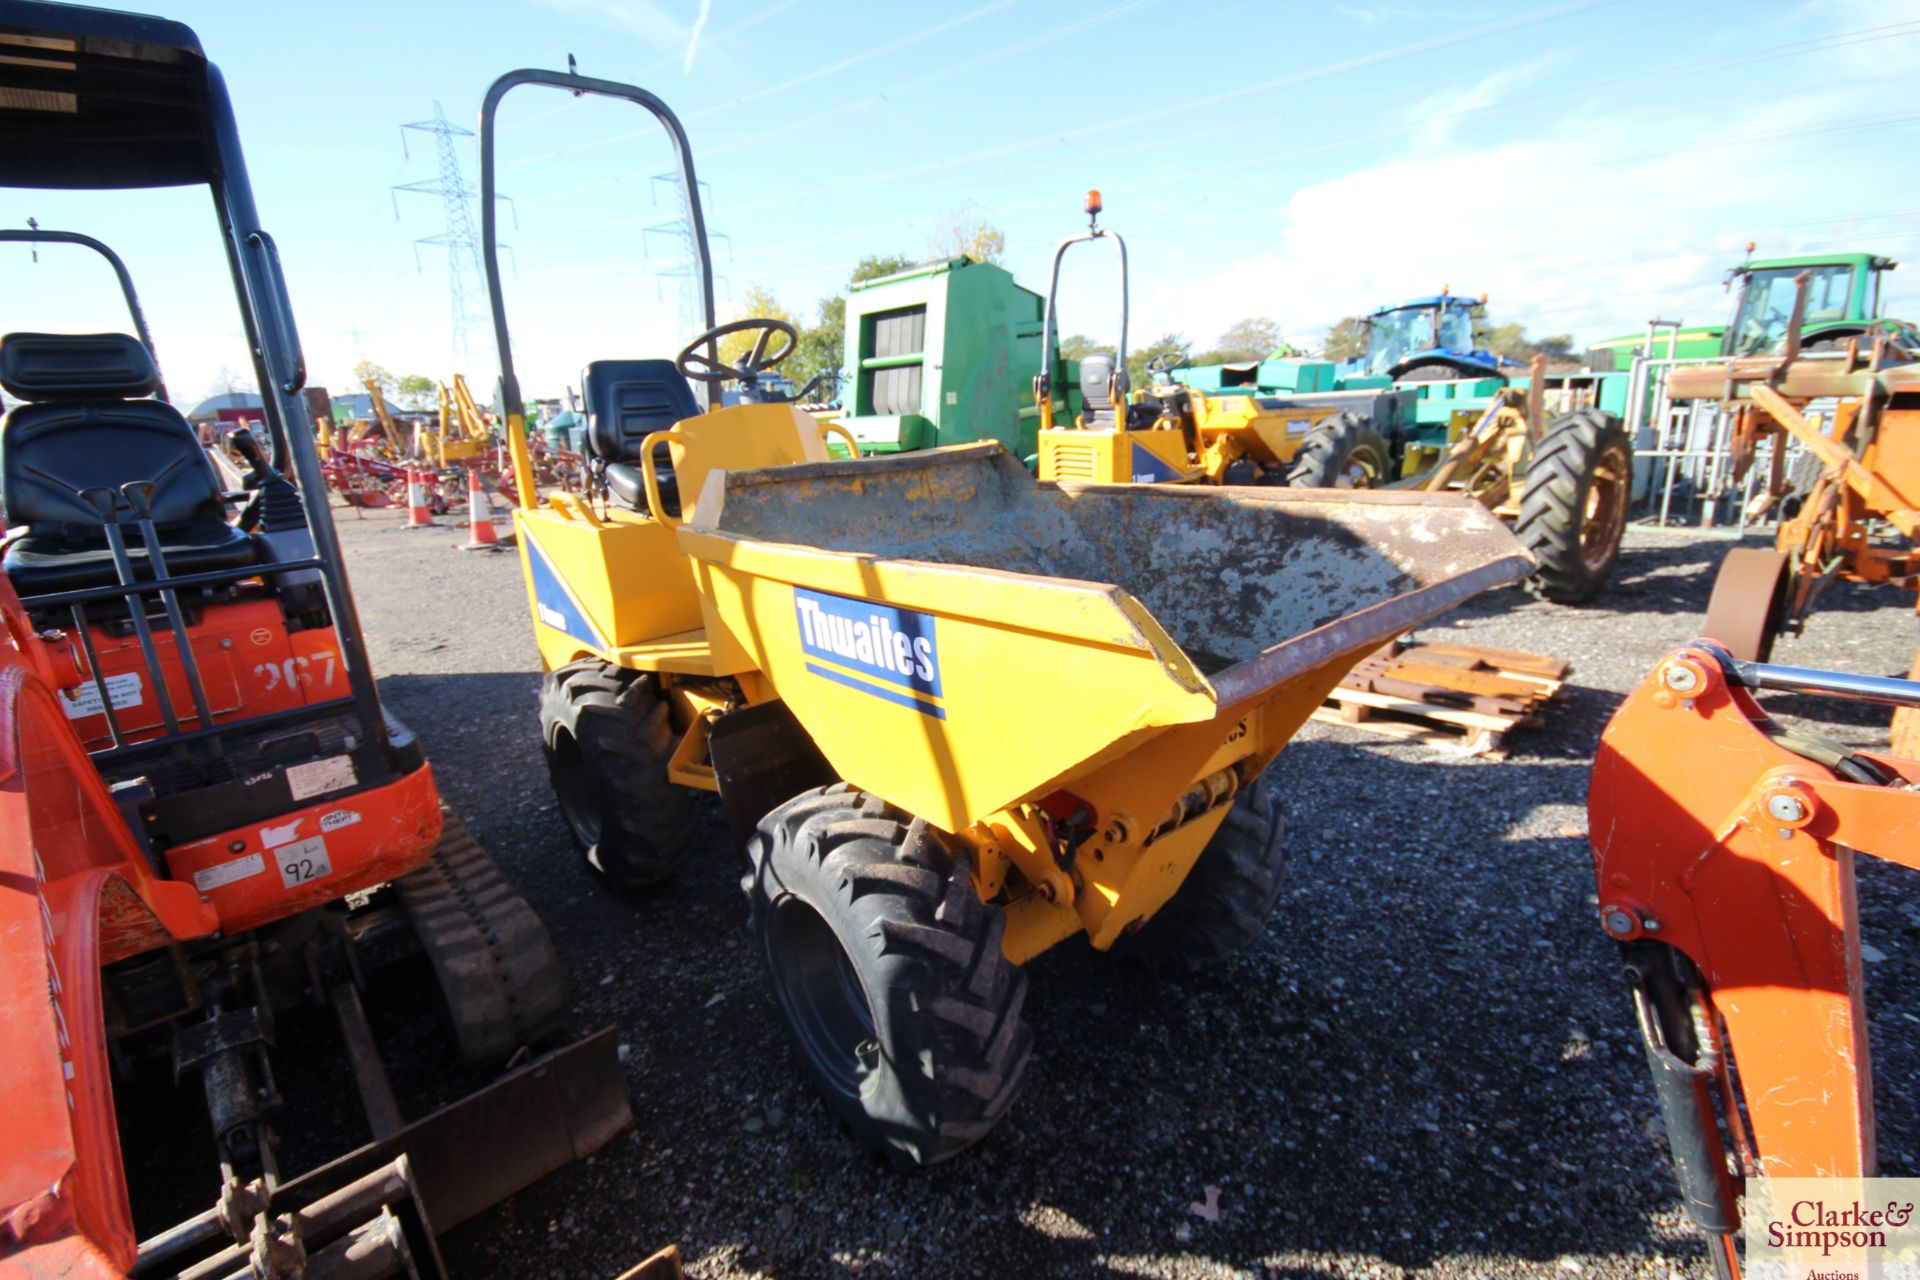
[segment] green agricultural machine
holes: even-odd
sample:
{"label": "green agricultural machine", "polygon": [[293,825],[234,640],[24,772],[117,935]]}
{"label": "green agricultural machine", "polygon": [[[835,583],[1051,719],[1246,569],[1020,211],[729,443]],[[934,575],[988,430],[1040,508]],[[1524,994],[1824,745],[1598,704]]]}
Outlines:
{"label": "green agricultural machine", "polygon": [[1745,263],[1729,272],[1729,283],[1740,282],[1740,300],[1718,354],[1730,357],[1772,353],[1782,349],[1796,300],[1798,276],[1809,275],[1806,310],[1801,329],[1802,351],[1840,350],[1856,339],[1864,350],[1881,334],[1914,346],[1915,326],[1881,316],[1883,277],[1898,265],[1882,255],[1852,254],[1792,257]]}
{"label": "green agricultural machine", "polygon": [[[1567,412],[1550,419],[1502,372],[1502,363],[1478,342],[1484,301],[1445,293],[1376,312],[1380,330],[1398,326],[1388,373],[1289,355],[1259,361],[1173,370],[1135,398],[1202,393],[1230,408],[1243,390],[1248,411],[1319,410],[1298,453],[1347,460],[1333,482],[1302,469],[1293,483],[1464,492],[1513,522],[1541,566],[1526,585],[1543,598],[1575,604],[1598,593],[1610,573],[1625,522],[1632,452],[1614,417],[1596,411],[1584,391],[1568,397]],[[1033,373],[1042,362],[1046,300],[998,267],[958,257],[853,285],[846,309],[844,413],[837,419],[868,453],[894,453],[993,439],[1034,470],[1040,453]],[[1078,362],[1055,358],[1050,393],[1054,421],[1072,423],[1083,413]],[[1399,313],[1425,308],[1425,330]]]}
{"label": "green agricultural machine", "polygon": [[[1045,298],[1015,282],[1013,275],[995,265],[957,257],[852,285],[846,305],[844,413],[836,419],[858,440],[863,453],[891,453],[993,439],[1031,468],[1036,464],[1039,415],[1033,399],[1033,376],[1041,361]],[[1069,420],[1081,410],[1077,362],[1055,358],[1053,413]]]}
{"label": "green agricultural machine", "polygon": [[1726,274],[1729,289],[1737,282],[1740,294],[1730,323],[1678,327],[1659,334],[1653,331],[1610,339],[1587,349],[1587,369],[1600,374],[1628,369],[1634,357],[1647,350],[1659,358],[1691,359],[1726,358],[1774,353],[1782,350],[1796,297],[1798,276],[1808,274],[1809,286],[1800,347],[1804,351],[1840,350],[1857,339],[1863,351],[1880,335],[1912,347],[1920,347],[1920,334],[1911,323],[1883,316],[1883,277],[1898,265],[1887,257],[1864,253],[1792,256],[1741,263]]}

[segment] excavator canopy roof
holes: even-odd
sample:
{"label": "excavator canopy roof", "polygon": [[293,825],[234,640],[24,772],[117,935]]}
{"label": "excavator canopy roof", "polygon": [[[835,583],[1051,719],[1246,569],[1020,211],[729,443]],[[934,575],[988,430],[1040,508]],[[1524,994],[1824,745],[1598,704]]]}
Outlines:
{"label": "excavator canopy roof", "polygon": [[184,24],[160,18],[36,0],[0,0],[0,185],[33,188],[139,188],[215,182],[215,150],[206,124],[209,66],[196,35]]}

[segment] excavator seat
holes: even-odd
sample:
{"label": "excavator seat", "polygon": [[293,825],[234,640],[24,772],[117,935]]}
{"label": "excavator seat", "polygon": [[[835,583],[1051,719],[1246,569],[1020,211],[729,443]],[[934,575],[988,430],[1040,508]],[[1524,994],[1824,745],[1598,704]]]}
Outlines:
{"label": "excavator seat", "polygon": [[1116,409],[1111,396],[1111,384],[1114,371],[1114,357],[1104,352],[1086,355],[1080,362],[1080,386],[1083,404],[1082,423],[1087,429],[1113,430],[1117,421]]}
{"label": "excavator seat", "polygon": [[[688,382],[671,361],[660,359],[592,361],[582,375],[582,394],[586,403],[589,450],[604,462],[607,486],[614,499],[632,510],[647,511],[639,450],[645,436],[701,414]],[[678,489],[665,444],[655,448],[652,464],[656,471],[663,505],[670,516],[679,514]]]}
{"label": "excavator seat", "polygon": [[[270,562],[269,547],[230,524],[218,477],[191,426],[173,406],[151,398],[159,383],[151,353],[136,338],[119,334],[80,335],[17,333],[0,338],[0,388],[20,401],[0,426],[0,488],[8,527],[27,530],[9,543],[2,563],[15,589],[23,598],[108,585],[117,581],[101,514],[84,495],[87,490],[150,483],[152,516],[170,577]],[[127,552],[137,578],[154,577],[136,525],[128,524]]]}

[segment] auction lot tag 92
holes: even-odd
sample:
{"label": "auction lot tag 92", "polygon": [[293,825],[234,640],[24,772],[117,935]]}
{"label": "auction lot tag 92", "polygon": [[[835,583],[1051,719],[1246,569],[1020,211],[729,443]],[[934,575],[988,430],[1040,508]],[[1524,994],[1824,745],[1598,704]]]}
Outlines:
{"label": "auction lot tag 92", "polygon": [[269,852],[278,868],[285,887],[290,889],[329,875],[332,869],[325,842],[322,837],[315,836],[277,847]]}
{"label": "auction lot tag 92", "polygon": [[1745,1280],[1920,1280],[1920,1178],[1762,1178],[1748,1181],[1743,1220],[1746,1255]]}

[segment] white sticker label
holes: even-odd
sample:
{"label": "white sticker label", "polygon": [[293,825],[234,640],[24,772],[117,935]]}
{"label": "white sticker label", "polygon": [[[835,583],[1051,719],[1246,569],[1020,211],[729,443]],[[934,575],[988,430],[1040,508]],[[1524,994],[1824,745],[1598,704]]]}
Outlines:
{"label": "white sticker label", "polygon": [[329,875],[332,869],[324,840],[318,836],[283,846],[272,852],[285,887],[290,889]]}
{"label": "white sticker label", "polygon": [[358,782],[351,757],[342,755],[287,768],[286,774],[292,797],[296,801],[352,787]]}
{"label": "white sticker label", "polygon": [[536,608],[540,621],[546,625],[555,629],[566,630],[566,619],[562,614],[543,603],[536,602]]}
{"label": "white sticker label", "polygon": [[320,820],[320,831],[325,832],[333,831],[361,822],[361,814],[355,811],[341,809],[332,811],[322,816]]}
{"label": "white sticker label", "polygon": [[1289,419],[1286,424],[1286,431],[1288,435],[1304,435],[1309,431],[1311,424],[1311,419]]}
{"label": "white sticker label", "polygon": [[271,849],[288,843],[297,838],[300,825],[306,820],[301,817],[281,826],[266,826],[259,829],[260,842],[264,848]]}
{"label": "white sticker label", "polygon": [[[103,714],[103,704],[97,684],[89,681],[74,689],[60,691],[60,698],[66,714],[70,719]],[[142,676],[137,671],[108,676],[105,681],[113,708],[119,710],[140,705],[143,700]]]}
{"label": "white sticker label", "polygon": [[265,863],[261,854],[255,853],[241,858],[209,867],[193,873],[193,881],[196,889],[204,893],[224,885],[264,872]]}

